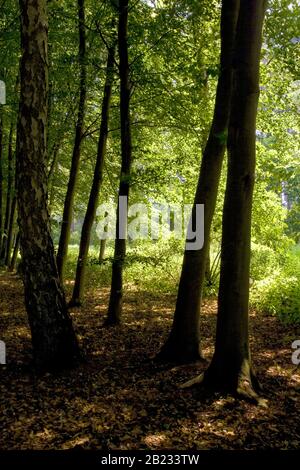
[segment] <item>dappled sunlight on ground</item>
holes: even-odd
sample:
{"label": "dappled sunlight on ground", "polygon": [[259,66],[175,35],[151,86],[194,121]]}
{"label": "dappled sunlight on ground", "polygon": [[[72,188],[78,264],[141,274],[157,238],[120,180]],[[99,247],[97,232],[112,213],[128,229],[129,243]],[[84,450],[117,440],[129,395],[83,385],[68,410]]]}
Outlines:
{"label": "dappled sunlight on ground", "polygon": [[[31,350],[30,337],[23,305],[22,285],[16,276],[0,274],[1,339],[7,343],[7,366],[0,366],[0,387],[2,412],[0,418],[1,436],[0,449],[68,449],[72,448],[111,449],[250,449],[274,447],[284,449],[300,447],[300,370],[291,363],[291,341],[300,338],[300,329],[293,326],[282,325],[275,318],[263,316],[256,312],[251,313],[251,338],[253,361],[259,378],[265,390],[268,408],[258,407],[231,397],[207,396],[198,388],[179,390],[178,385],[200,373],[206,367],[201,363],[185,365],[158,364],[150,360],[159,350],[169,332],[175,301],[174,295],[154,295],[147,292],[139,292],[133,287],[125,291],[123,325],[103,329],[109,295],[108,287],[89,291],[83,308],[71,310],[75,327],[87,361],[71,371],[37,376],[30,368]],[[204,300],[201,327],[203,351],[208,359],[212,356],[217,304],[215,300]],[[70,284],[66,289],[70,295]]]}

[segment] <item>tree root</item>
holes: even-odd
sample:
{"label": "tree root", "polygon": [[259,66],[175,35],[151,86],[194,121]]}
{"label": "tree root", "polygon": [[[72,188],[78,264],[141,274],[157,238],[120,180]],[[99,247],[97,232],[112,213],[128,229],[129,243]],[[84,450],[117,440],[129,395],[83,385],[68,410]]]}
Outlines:
{"label": "tree root", "polygon": [[201,374],[190,380],[184,383],[179,385],[179,387],[180,389],[184,389],[192,387],[197,384],[202,384],[204,379],[204,373],[201,373]]}
{"label": "tree root", "polygon": [[245,400],[256,405],[266,408],[269,402],[258,394],[262,391],[262,388],[254,373],[251,370],[250,378],[243,376],[238,378],[236,386],[231,385],[224,380],[217,380],[216,377],[205,372],[178,386],[179,389],[185,389],[193,387],[197,385],[208,392],[212,394],[219,392],[225,395],[231,395],[239,399]]}

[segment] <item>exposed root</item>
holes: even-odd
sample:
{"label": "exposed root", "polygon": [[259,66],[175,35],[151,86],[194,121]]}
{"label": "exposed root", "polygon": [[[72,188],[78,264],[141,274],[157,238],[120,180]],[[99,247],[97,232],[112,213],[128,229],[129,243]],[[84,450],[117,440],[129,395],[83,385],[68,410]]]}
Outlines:
{"label": "exposed root", "polygon": [[250,373],[251,377],[251,381],[253,385],[254,389],[257,393],[261,393],[263,392],[263,388],[261,384],[257,378],[256,374],[254,372],[252,368]]}
{"label": "exposed root", "polygon": [[258,395],[262,392],[262,388],[256,376],[252,370],[250,374],[250,379],[243,377],[239,379],[236,391],[233,391],[233,395],[237,396],[239,398],[244,399],[259,406],[266,408],[268,404],[267,400]]}
{"label": "exposed root", "polygon": [[179,385],[180,390],[181,389],[184,389],[192,387],[197,384],[201,384],[203,382],[204,378],[204,373],[201,373],[201,374],[190,380],[184,383]]}
{"label": "exposed root", "polygon": [[223,374],[219,376],[208,368],[207,371],[184,383],[178,386],[179,389],[185,389],[190,388],[196,385],[200,386],[204,390],[212,394],[220,392],[225,395],[229,394],[239,399],[242,399],[265,408],[268,406],[268,401],[260,396],[259,397],[259,392],[261,392],[262,388],[254,373],[251,370],[249,377],[243,374],[236,380],[231,380]]}

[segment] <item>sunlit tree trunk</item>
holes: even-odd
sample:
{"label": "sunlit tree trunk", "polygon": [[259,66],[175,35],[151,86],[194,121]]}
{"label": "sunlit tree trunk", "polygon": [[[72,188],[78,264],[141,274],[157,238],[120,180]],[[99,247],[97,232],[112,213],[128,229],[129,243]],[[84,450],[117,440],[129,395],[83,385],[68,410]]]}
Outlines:
{"label": "sunlit tree trunk", "polygon": [[8,269],[11,272],[15,271],[16,267],[17,259],[19,250],[20,242],[20,236],[19,231],[16,236],[13,252]]}
{"label": "sunlit tree trunk", "polygon": [[104,91],[102,105],[102,110],[100,132],[98,144],[98,148],[92,186],[81,233],[79,252],[77,263],[76,275],[72,298],[69,305],[76,306],[81,305],[83,299],[85,275],[86,265],[89,248],[92,227],[94,222],[102,179],[107,140],[108,131],[109,111],[111,98],[115,48],[114,46],[108,51],[108,55],[106,77],[106,82],[104,87]]}
{"label": "sunlit tree trunk", "polygon": [[98,259],[99,263],[102,263],[104,261],[105,257],[106,243],[106,239],[101,239],[100,244],[99,256]]}
{"label": "sunlit tree trunk", "polygon": [[[119,53],[120,92],[121,139],[121,153],[122,157],[120,181],[118,194],[120,202],[120,197],[125,197],[128,201],[130,182],[131,154],[132,154],[130,119],[130,86],[127,36],[128,20],[128,0],[119,0],[119,7],[118,45]],[[123,294],[123,271],[126,252],[126,239],[120,237],[120,233],[125,234],[127,231],[127,213],[125,217],[119,217],[119,201],[118,203],[116,229],[116,235],[114,257],[112,268],[112,275],[111,290],[106,325],[118,324],[121,318]]]}
{"label": "sunlit tree trunk", "polygon": [[47,205],[46,146],[48,73],[46,0],[20,0],[21,34],[22,53],[20,69],[21,85],[20,104],[17,133],[17,183],[18,215],[22,261],[22,275],[24,284],[26,308],[31,329],[33,352],[35,363],[41,368],[57,368],[71,364],[78,355],[78,347],[71,320],[67,310],[64,294],[60,284],[54,254],[54,249],[50,233]]}
{"label": "sunlit tree trunk", "polygon": [[202,249],[193,251],[185,250],[183,263],[173,323],[170,335],[158,355],[157,359],[178,362],[188,362],[197,360],[202,358],[200,343],[200,310],[209,248],[210,230],[215,209],[222,165],[226,146],[232,85],[232,66],[233,50],[239,6],[239,0],[223,0],[221,18],[221,44],[220,73],[217,87],[214,114],[208,139],[203,154],[197,188],[192,213],[194,219],[196,204],[204,204],[204,244]]}
{"label": "sunlit tree trunk", "polygon": [[74,199],[79,170],[81,147],[83,132],[85,110],[86,94],[86,49],[85,16],[85,9],[84,0],[78,0],[78,17],[79,39],[79,52],[80,74],[80,89],[79,104],[73,151],[71,166],[67,191],[64,203],[63,215],[57,257],[57,264],[60,278],[63,282],[64,271],[68,250],[72,218]]}

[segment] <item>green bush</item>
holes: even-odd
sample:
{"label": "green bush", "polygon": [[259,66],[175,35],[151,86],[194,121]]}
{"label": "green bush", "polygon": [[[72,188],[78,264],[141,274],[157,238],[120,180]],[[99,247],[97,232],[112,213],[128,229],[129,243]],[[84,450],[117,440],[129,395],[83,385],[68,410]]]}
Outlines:
{"label": "green bush", "polygon": [[262,245],[253,242],[251,245],[251,256],[250,277],[252,283],[265,279],[272,275],[273,272],[279,268],[279,257],[270,246]]}
{"label": "green bush", "polygon": [[264,312],[278,316],[281,321],[288,323],[300,323],[300,248],[295,248],[289,252],[284,261],[274,272],[267,277],[253,284],[250,297],[252,306]]}
{"label": "green bush", "polygon": [[[271,247],[252,243],[250,301],[252,306],[263,312],[278,316],[283,322],[300,323],[300,246],[294,248],[285,255],[275,252]],[[128,244],[125,266],[124,278],[127,285],[135,286],[139,291],[146,291],[154,294],[161,293],[169,293],[176,294],[181,270],[183,254],[183,242],[172,238],[166,240],[150,241],[135,241]],[[113,257],[113,242],[108,242],[104,264],[99,264],[98,259],[99,246],[90,247],[89,259],[86,272],[86,285],[88,289],[109,287],[111,278],[111,265]],[[219,253],[216,246],[212,246],[211,261],[214,273],[212,282],[204,288],[204,296],[217,295],[219,279]],[[66,274],[66,278],[70,280],[74,279],[78,252],[78,246],[70,246]],[[71,288],[71,284],[67,284],[68,292]]]}

